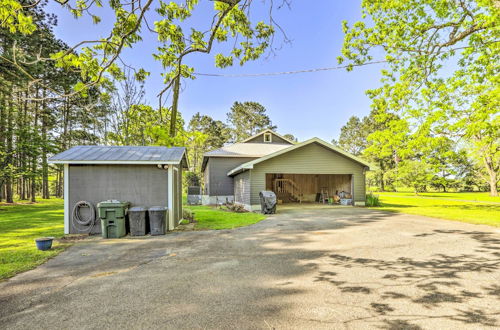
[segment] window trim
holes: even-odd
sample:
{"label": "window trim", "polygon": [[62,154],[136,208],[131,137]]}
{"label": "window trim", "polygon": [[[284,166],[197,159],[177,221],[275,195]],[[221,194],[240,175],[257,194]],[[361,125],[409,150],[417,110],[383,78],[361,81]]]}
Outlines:
{"label": "window trim", "polygon": [[272,133],[264,133],[264,137],[263,138],[265,143],[272,143]]}

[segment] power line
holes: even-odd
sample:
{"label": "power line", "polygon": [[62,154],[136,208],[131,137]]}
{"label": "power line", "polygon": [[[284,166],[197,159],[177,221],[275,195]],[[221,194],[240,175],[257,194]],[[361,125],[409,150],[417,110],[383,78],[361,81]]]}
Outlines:
{"label": "power line", "polygon": [[352,67],[364,66],[365,65],[386,63],[389,61],[383,60],[379,60],[381,61],[376,61],[359,64],[352,64],[340,66],[332,67],[318,68],[299,70],[294,71],[272,72],[265,73],[245,74],[228,74],[206,73],[195,73],[193,74],[199,76],[218,77],[250,77],[271,76],[286,75],[290,74],[309,73],[324,71],[328,71],[344,69]]}

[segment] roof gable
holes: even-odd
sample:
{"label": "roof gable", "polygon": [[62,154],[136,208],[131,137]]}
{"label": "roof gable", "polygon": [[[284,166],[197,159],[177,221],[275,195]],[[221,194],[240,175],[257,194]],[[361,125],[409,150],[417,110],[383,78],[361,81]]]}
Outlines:
{"label": "roof gable", "polygon": [[236,174],[253,168],[254,165],[275,157],[300,148],[309,144],[316,143],[334,152],[336,152],[356,162],[369,168],[373,168],[375,167],[368,162],[341,149],[318,138],[313,138],[306,141],[296,144],[273,153],[265,156],[243,164],[230,171],[227,175],[231,176]]}
{"label": "roof gable", "polygon": [[[249,143],[256,142],[259,138],[260,137],[267,133],[268,133],[273,135],[273,140],[275,140],[280,141],[276,144],[281,144],[292,145],[296,143],[288,139],[270,129],[266,129],[266,130],[260,132],[240,142],[241,143]],[[260,142],[263,143],[267,143],[265,142]]]}

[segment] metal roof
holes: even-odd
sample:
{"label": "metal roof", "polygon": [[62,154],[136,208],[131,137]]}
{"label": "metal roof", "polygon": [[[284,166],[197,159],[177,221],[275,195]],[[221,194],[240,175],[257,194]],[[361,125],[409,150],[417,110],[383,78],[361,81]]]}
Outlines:
{"label": "metal roof", "polygon": [[49,160],[50,163],[90,164],[178,164],[185,161],[185,147],[177,147],[143,146],[76,146],[53,156]]}
{"label": "metal roof", "polygon": [[292,146],[289,144],[282,144],[260,143],[236,143],[205,153],[204,156],[207,157],[212,157],[216,156],[227,157],[261,157]]}
{"label": "metal roof", "polygon": [[259,158],[287,148],[292,145],[285,144],[257,143],[236,143],[205,153],[202,162],[202,171],[204,171],[208,161],[209,157],[248,157]]}

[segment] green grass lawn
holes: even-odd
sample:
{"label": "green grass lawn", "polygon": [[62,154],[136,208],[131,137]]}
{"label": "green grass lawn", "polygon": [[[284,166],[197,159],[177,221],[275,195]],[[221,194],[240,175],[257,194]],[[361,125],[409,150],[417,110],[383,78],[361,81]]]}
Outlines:
{"label": "green grass lawn", "polygon": [[10,277],[18,273],[34,268],[64,250],[69,244],[61,244],[55,241],[52,249],[47,251],[40,251],[36,249],[34,239],[41,237],[52,236],[57,238],[63,236],[63,199],[51,199],[49,200],[42,200],[36,204],[22,203],[18,203],[13,205],[7,204],[0,204],[0,280]]}
{"label": "green grass lawn", "polygon": [[231,229],[254,224],[266,218],[263,214],[249,212],[243,213],[236,213],[223,210],[208,206],[189,206],[188,208],[194,213],[194,217],[197,222],[195,225],[195,229],[203,230],[204,229],[213,229],[217,230],[224,229]]}
{"label": "green grass lawn", "polygon": [[449,192],[445,193],[439,192],[434,192],[420,193],[416,196],[414,192],[396,192],[398,193],[390,192],[384,192],[382,193],[373,193],[382,196],[386,195],[390,196],[393,195],[411,197],[426,197],[437,198],[462,200],[479,201],[489,202],[500,203],[500,197],[494,197],[490,196],[488,192]]}
{"label": "green grass lawn", "polygon": [[413,214],[477,224],[485,224],[493,226],[500,227],[500,197],[491,197],[486,193],[426,193],[417,195],[410,193],[406,193],[384,192],[385,193],[373,193],[379,195],[382,206],[376,208],[378,209]]}

